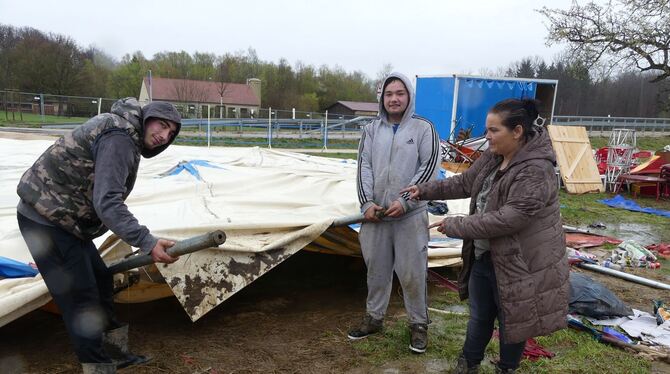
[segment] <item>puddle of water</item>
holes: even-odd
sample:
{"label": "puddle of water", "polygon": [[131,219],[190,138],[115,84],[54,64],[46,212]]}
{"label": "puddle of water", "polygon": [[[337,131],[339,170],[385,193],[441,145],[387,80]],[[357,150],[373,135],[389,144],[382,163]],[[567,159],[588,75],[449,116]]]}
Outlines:
{"label": "puddle of water", "polygon": [[467,306],[465,305],[458,304],[454,304],[452,305],[448,305],[441,310],[457,314],[469,314],[469,310]]}
{"label": "puddle of water", "polygon": [[425,364],[425,373],[446,373],[450,370],[454,368],[452,364],[453,363],[446,359],[434,359],[428,360]]}
{"label": "puddle of water", "polygon": [[648,225],[629,223],[605,223],[607,229],[589,229],[590,232],[598,234],[610,236],[622,240],[632,240],[644,246],[661,242],[660,234],[657,228]]}

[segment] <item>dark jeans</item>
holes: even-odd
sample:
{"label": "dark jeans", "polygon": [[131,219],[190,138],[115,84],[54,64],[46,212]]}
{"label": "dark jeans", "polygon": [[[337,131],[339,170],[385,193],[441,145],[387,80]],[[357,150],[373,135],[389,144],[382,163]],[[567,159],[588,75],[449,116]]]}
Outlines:
{"label": "dark jeans", "polygon": [[115,319],[113,309],[113,279],[92,241],[85,241],[55,226],[46,226],[35,222],[18,213],[17,218],[21,233],[45,282],[50,293],[61,312],[69,336],[79,361],[83,363],[108,363],[112,362],[104,350],[102,343],[103,332],[121,326]]}
{"label": "dark jeans", "polygon": [[496,317],[498,318],[500,331],[500,361],[499,366],[503,369],[517,369],[525,346],[525,342],[513,344],[505,344],[503,340],[503,334],[505,326],[499,307],[499,298],[493,264],[488,251],[481,258],[475,260],[471,270],[468,286],[469,292],[470,318],[468,322],[466,338],[464,345],[463,352],[469,366],[477,365],[483,360],[486,347],[492,336]]}

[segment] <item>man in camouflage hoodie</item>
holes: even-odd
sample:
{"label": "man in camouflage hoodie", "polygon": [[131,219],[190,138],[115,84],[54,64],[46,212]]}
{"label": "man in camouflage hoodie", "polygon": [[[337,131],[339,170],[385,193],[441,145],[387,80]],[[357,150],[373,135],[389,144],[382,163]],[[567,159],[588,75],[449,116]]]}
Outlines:
{"label": "man in camouflage hoodie", "polygon": [[176,260],[165,252],[174,242],[154,237],[146,227],[139,224],[124,202],[134,186],[141,156],[148,158],[158,155],[173,142],[181,127],[181,117],[174,106],[164,102],[152,102],[142,108],[134,97],[116,101],[110,112],[96,116],[55,142],[38,159],[22,176],[16,191],[21,199],[17,208],[17,218],[22,235],[53,298],[62,313],[65,324],[76,354],[86,373],[114,373],[116,369],[147,361],[147,357],[130,354],[127,345],[128,326],[116,321],[113,309],[113,291],[112,276],[91,240],[110,230],[126,242],[151,255],[155,262],[171,263]]}

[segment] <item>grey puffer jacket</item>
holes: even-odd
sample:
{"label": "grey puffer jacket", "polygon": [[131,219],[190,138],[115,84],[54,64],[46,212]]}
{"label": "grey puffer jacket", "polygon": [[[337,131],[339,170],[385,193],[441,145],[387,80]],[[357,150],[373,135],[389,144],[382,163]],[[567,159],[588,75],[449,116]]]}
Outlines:
{"label": "grey puffer jacket", "polygon": [[565,238],[560,216],[557,182],[554,170],[555,156],[547,131],[542,129],[525,144],[513,158],[506,169],[497,172],[487,200],[486,211],[475,215],[475,198],[480,191],[484,180],[502,161],[501,157],[487,151],[465,172],[447,179],[418,185],[421,200],[471,198],[470,215],[463,217],[449,217],[445,219],[446,233],[449,237],[463,238],[463,267],[458,278],[460,299],[468,298],[468,281],[474,258],[473,239],[489,239],[491,256],[493,260],[505,329],[503,338],[510,343],[522,342],[533,336],[544,335],[566,327],[566,318],[568,307],[569,288]]}

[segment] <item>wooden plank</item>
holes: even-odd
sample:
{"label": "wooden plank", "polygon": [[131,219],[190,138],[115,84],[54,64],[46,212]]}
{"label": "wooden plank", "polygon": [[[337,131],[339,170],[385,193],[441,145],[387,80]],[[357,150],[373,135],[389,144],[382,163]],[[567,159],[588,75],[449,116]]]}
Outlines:
{"label": "wooden plank", "polygon": [[582,158],[587,149],[591,149],[590,148],[589,144],[584,144],[579,152],[578,156],[576,156],[571,165],[567,173],[566,174],[566,178],[570,178],[578,165],[582,160]]}
{"label": "wooden plank", "polygon": [[598,179],[599,180],[592,180],[588,179],[590,180],[573,180],[569,182],[572,184],[602,184],[602,180]]}
{"label": "wooden plank", "polygon": [[562,138],[552,139],[553,141],[558,142],[578,143],[586,144],[590,144],[590,140],[589,142],[588,139],[575,138],[565,137],[567,138]]}
{"label": "wooden plank", "polygon": [[591,156],[591,147],[585,127],[573,126],[563,126],[549,125],[548,129],[555,152],[562,179],[568,193],[582,193],[596,191],[604,191],[604,187],[600,178],[595,160]]}

